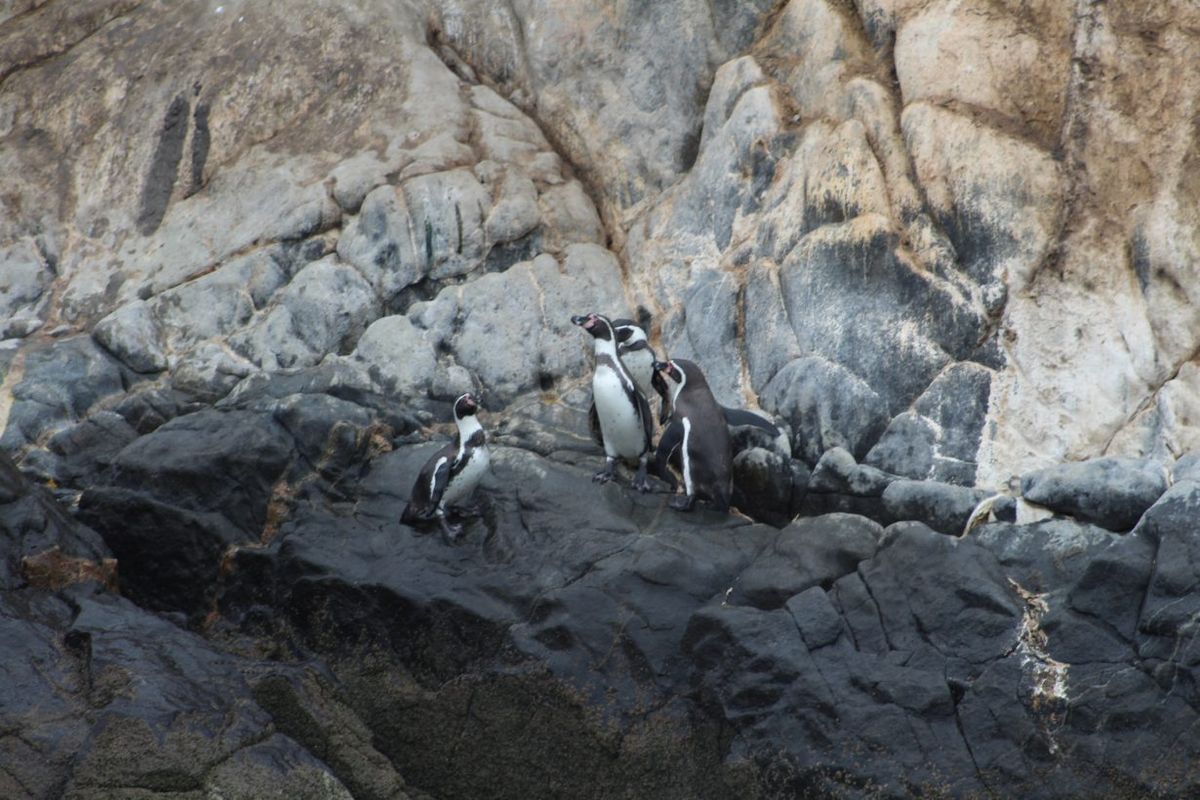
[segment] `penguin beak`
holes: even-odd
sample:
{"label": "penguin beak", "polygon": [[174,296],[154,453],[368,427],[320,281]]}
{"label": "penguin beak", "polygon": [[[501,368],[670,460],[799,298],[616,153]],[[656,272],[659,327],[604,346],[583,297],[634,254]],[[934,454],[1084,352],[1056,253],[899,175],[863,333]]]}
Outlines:
{"label": "penguin beak", "polygon": [[654,372],[661,372],[667,375],[673,381],[677,383],[681,382],[677,369],[671,361],[666,362],[656,361],[653,365]]}
{"label": "penguin beak", "polygon": [[596,315],[594,313],[587,315],[579,315],[573,316],[571,320],[573,324],[580,326],[589,331],[593,328],[596,322]]}

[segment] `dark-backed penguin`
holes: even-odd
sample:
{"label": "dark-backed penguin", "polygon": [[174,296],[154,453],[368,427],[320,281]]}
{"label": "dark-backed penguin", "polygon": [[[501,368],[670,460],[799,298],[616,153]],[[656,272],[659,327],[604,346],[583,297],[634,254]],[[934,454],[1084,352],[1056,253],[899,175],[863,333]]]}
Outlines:
{"label": "dark-backed penguin", "polygon": [[677,359],[655,363],[655,370],[669,378],[673,386],[671,401],[672,411],[670,422],[659,443],[656,458],[657,467],[663,474],[674,452],[678,453],[685,494],[672,500],[671,507],[683,511],[691,510],[699,497],[708,500],[717,511],[728,511],[732,487],[732,457],[729,433],[722,410],[715,400],[701,370],[691,361]]}
{"label": "dark-backed penguin", "polygon": [[601,314],[591,314],[572,317],[572,322],[581,327],[593,337],[595,360],[593,379],[593,402],[602,445],[606,456],[606,468],[595,475],[593,480],[605,482],[614,479],[617,459],[639,464],[632,486],[640,491],[647,492],[651,489],[646,472],[651,446],[653,423],[647,401],[619,354],[617,337],[612,322]]}
{"label": "dark-backed penguin", "polygon": [[479,407],[476,398],[469,392],[456,399],[453,410],[458,430],[455,439],[434,453],[422,468],[413,486],[409,502],[402,513],[401,521],[410,525],[437,519],[445,535],[453,540],[462,533],[462,526],[449,523],[446,515],[448,509],[460,513],[465,510],[460,505],[471,496],[490,464],[490,455],[486,442],[486,435],[476,415]]}

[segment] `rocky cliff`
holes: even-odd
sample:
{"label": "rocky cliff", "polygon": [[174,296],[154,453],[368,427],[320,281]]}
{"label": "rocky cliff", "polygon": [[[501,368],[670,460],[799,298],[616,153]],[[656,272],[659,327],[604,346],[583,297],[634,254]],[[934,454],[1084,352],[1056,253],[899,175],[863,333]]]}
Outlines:
{"label": "rocky cliff", "polygon": [[[0,709],[0,795],[18,797],[435,797],[1187,797],[1200,791],[1197,510],[1200,391],[1200,147],[1197,142],[1200,11],[1193,2],[926,0],[585,3],[376,0],[289,3],[20,0],[0,3],[0,503],[7,680]],[[736,436],[736,516],[676,516],[661,493],[641,497],[587,480],[600,457],[586,435],[590,349],[568,318],[593,310],[639,319],[660,352],[699,361],[720,401],[772,413],[789,431],[791,455],[747,430]],[[496,463],[481,492],[486,510],[456,546],[397,522],[430,441],[448,438],[449,402],[467,389],[481,393]]]}

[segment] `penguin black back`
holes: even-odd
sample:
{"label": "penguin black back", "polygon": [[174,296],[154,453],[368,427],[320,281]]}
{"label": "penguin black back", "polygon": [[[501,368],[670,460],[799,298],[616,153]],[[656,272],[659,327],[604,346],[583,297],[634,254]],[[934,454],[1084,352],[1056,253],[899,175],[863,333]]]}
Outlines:
{"label": "penguin black back", "polygon": [[670,435],[663,434],[656,460],[662,470],[677,450],[684,479],[685,496],[672,502],[672,506],[680,510],[690,510],[698,497],[710,501],[716,510],[728,511],[731,492],[732,460],[731,443],[723,409],[717,403],[699,367],[690,360],[678,359],[655,364],[655,370],[665,375],[674,383],[671,418],[668,428]]}

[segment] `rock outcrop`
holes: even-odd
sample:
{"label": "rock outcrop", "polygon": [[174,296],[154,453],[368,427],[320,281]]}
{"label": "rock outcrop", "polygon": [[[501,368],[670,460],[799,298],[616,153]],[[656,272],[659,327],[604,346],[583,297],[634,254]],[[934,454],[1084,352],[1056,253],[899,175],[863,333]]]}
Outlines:
{"label": "rock outcrop", "polygon": [[[1185,797],[1197,794],[1197,509],[1200,159],[1196,143],[1200,10],[1189,0],[1055,4],[969,0],[592,3],[361,0],[358,4],[21,0],[0,5],[0,619],[12,671],[0,709],[0,795],[16,797],[347,797]],[[599,456],[587,433],[589,349],[568,318],[592,310],[638,319],[660,354],[697,360],[720,402],[774,415],[791,451],[750,427],[735,434],[735,516],[676,516],[663,497],[589,482]],[[409,485],[459,393],[479,392],[496,459],[480,518],[457,547],[397,522]]]}

